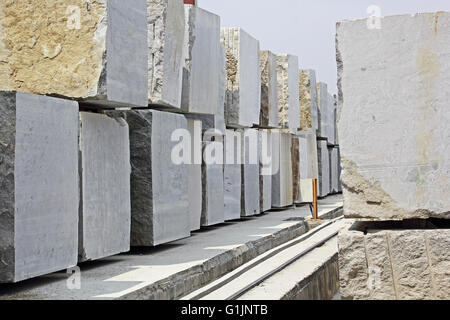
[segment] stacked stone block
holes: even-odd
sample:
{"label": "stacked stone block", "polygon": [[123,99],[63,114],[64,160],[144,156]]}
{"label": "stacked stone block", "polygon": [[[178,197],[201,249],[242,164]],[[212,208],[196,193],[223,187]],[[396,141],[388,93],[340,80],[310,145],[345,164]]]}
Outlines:
{"label": "stacked stone block", "polygon": [[299,84],[299,74],[298,57],[287,54],[277,55],[277,69],[278,89],[279,127],[285,129],[289,129],[292,134],[295,134],[300,128],[300,111],[299,107],[300,103]]}

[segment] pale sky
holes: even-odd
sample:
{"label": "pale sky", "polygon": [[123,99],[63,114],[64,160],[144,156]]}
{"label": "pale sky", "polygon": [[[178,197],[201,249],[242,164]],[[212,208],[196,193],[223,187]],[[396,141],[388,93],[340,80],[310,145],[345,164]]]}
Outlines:
{"label": "pale sky", "polygon": [[261,50],[270,50],[275,53],[290,53],[298,56],[301,69],[315,69],[319,81],[327,82],[330,92],[337,93],[336,83],[335,36],[335,26],[337,21],[346,19],[365,18],[369,16],[367,10],[369,6],[374,5],[380,7],[382,16],[401,14],[412,14],[420,12],[450,11],[450,0],[444,0],[308,0],[198,0],[199,6],[221,16],[222,27],[241,27],[260,41]]}

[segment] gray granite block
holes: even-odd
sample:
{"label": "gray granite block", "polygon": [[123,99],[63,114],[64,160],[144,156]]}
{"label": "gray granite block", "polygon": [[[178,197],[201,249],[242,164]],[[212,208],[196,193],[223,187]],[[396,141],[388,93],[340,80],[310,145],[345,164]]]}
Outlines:
{"label": "gray granite block", "polygon": [[326,197],[330,192],[330,164],[328,151],[327,144],[327,140],[318,140],[317,143],[318,165],[319,171],[318,169],[319,174],[318,181],[318,197]]}
{"label": "gray granite block", "polygon": [[190,159],[190,163],[186,164],[188,172],[189,213],[191,225],[191,231],[199,230],[201,226],[202,208],[202,135],[202,122],[199,120],[187,119],[187,124],[190,135],[190,148],[191,154]]}
{"label": "gray granite block", "polygon": [[272,203],[272,166],[271,168],[273,154],[272,149],[272,133],[268,130],[259,130],[259,145],[258,150],[259,154],[260,176],[259,182],[260,184],[260,212],[265,212],[271,209]]}
{"label": "gray granite block", "polygon": [[272,149],[273,153],[272,170],[272,208],[282,208],[293,204],[293,185],[292,162],[291,148],[292,146],[292,137],[289,130],[284,129],[278,130],[271,130],[272,136]]}
{"label": "gray granite block", "polygon": [[240,133],[229,129],[226,132],[224,148],[225,148],[224,182],[224,195],[225,221],[236,220],[241,218],[241,205],[242,183],[241,185],[242,177],[241,173],[242,171],[242,160],[241,137]]}
{"label": "gray granite block", "polygon": [[278,92],[279,127],[289,129],[292,134],[295,134],[300,128],[300,109],[299,76],[299,64],[297,56],[286,54],[277,55],[277,70]]}
{"label": "gray granite block", "polygon": [[242,178],[241,182],[242,184],[241,215],[242,217],[246,217],[256,215],[260,213],[260,208],[259,169],[259,159],[258,130],[254,129],[243,129],[237,131],[241,134],[242,162],[242,170],[241,174]]}
{"label": "gray granite block", "polygon": [[260,121],[259,126],[265,128],[278,128],[278,93],[277,70],[277,59],[276,55],[269,51],[260,51],[261,85],[261,102]]}

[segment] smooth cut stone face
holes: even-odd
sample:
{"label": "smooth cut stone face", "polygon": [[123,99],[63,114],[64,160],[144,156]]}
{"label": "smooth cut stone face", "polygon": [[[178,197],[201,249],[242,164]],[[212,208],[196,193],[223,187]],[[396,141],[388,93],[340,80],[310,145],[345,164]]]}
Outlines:
{"label": "smooth cut stone face", "polygon": [[[130,176],[131,172],[130,159],[129,132],[128,126],[125,120],[119,117],[115,118],[100,114],[80,112],[80,131],[79,136],[81,197],[79,240],[79,261],[95,260],[129,251],[130,247],[130,232],[131,214],[130,191]],[[114,116],[114,111],[109,114]]]}
{"label": "smooth cut stone face", "polygon": [[[0,60],[4,62],[0,68],[0,90],[13,90],[43,94],[52,94],[69,98],[82,99],[107,107],[112,105],[147,106],[147,85],[148,77],[146,67],[148,52],[146,42],[147,35],[146,18],[146,0],[133,0],[125,2],[120,0],[101,0],[97,1],[77,0],[69,1],[55,0],[53,1],[3,1],[0,5]],[[33,27],[29,26],[30,18],[33,22]]]}
{"label": "smooth cut stone face", "polygon": [[278,94],[277,71],[277,59],[276,55],[269,51],[260,51],[261,86],[261,99],[260,122],[260,127],[271,128],[278,128]]}
{"label": "smooth cut stone face", "polygon": [[330,192],[333,193],[338,193],[339,191],[339,182],[338,184],[339,176],[338,155],[338,148],[329,148],[330,169]]}
{"label": "smooth cut stone face", "polygon": [[225,221],[236,220],[241,218],[241,213],[242,175],[241,177],[242,169],[242,161],[241,134],[233,130],[227,129],[225,139],[225,154],[224,177],[224,209]]}
{"label": "smooth cut stone face", "polygon": [[446,219],[450,218],[450,155],[447,147],[450,135],[448,102],[450,98],[448,86],[450,71],[450,14],[446,12],[386,17],[382,19],[382,28],[378,30],[367,30],[366,20],[346,21],[337,24],[337,56],[339,76],[340,107],[339,132],[343,170],[342,181],[344,188],[345,215],[349,217],[380,220],[397,220],[434,217]]}
{"label": "smooth cut stone face", "polygon": [[316,74],[314,70],[300,70],[299,74],[299,78],[300,102],[300,129],[303,131],[307,131],[314,130],[315,133],[319,126],[318,121],[317,89],[316,80]]}
{"label": "smooth cut stone face", "polygon": [[328,99],[329,97],[327,84],[319,82],[317,84],[318,102],[319,118],[319,122],[318,137],[324,138],[328,139],[329,127],[329,103]]}
{"label": "smooth cut stone face", "polygon": [[336,133],[337,121],[337,106],[336,97],[330,94],[328,96],[328,134],[327,136],[329,145],[337,145]]}
{"label": "smooth cut stone face", "polygon": [[299,197],[296,201],[298,203],[313,202],[313,179],[318,179],[319,175],[318,170],[318,166],[317,145],[315,132],[311,131],[302,131],[298,133],[299,139],[300,167],[300,192]]}
{"label": "smooth cut stone face", "polygon": [[296,56],[286,54],[277,55],[277,68],[278,90],[279,127],[283,128],[287,128],[291,130],[291,133],[295,134],[300,127],[300,110],[299,77],[299,67],[298,57]]}
{"label": "smooth cut stone face", "polygon": [[177,109],[181,109],[182,83],[183,77],[184,55],[185,31],[185,17],[183,0],[147,0],[148,54],[148,95],[149,103]]}
{"label": "smooth cut stone face", "polygon": [[241,135],[242,140],[241,144],[242,152],[242,201],[241,216],[245,217],[260,214],[260,200],[259,179],[260,175],[259,172],[258,131],[255,129],[244,129],[238,131]]}
{"label": "smooth cut stone face", "polygon": [[1,187],[0,196],[0,271],[0,282],[17,282],[75,266],[77,262],[79,189],[78,188],[78,103],[69,101],[24,93],[0,92],[0,128],[1,150],[0,183]]}
{"label": "smooth cut stone face", "polygon": [[319,197],[326,197],[330,192],[330,166],[328,150],[327,145],[327,140],[317,140],[318,158],[319,175],[318,184],[318,189]]}
{"label": "smooth cut stone face", "polygon": [[259,142],[259,154],[260,176],[259,182],[260,184],[260,212],[265,212],[271,209],[272,203],[272,160],[273,155],[272,148],[272,133],[268,130],[258,130]]}
{"label": "smooth cut stone face", "polygon": [[280,208],[292,205],[293,203],[293,185],[292,162],[291,150],[292,142],[291,134],[286,130],[271,130],[273,147],[273,159],[272,166],[273,164],[272,189],[272,207],[276,208]]}
{"label": "smooth cut stone face", "polygon": [[214,14],[193,5],[185,5],[186,32],[185,39],[185,46],[186,54],[183,72],[182,110],[186,112],[217,115],[222,93],[221,90],[221,81],[217,81],[222,73],[222,46],[220,42],[220,17]]}
{"label": "smooth cut stone face", "polygon": [[187,119],[187,124],[190,135],[190,148],[191,152],[190,163],[186,165],[188,172],[188,182],[189,204],[189,212],[191,227],[191,231],[199,230],[201,226],[202,206],[202,194],[203,190],[202,185],[202,122],[199,120]]}
{"label": "smooth cut stone face", "polygon": [[259,41],[255,39],[241,28],[221,28],[221,40],[226,49],[227,88],[225,102],[225,116],[227,127],[239,128],[244,127],[251,127],[254,125],[259,125],[261,100],[261,83],[260,60],[259,54],[260,50]]}

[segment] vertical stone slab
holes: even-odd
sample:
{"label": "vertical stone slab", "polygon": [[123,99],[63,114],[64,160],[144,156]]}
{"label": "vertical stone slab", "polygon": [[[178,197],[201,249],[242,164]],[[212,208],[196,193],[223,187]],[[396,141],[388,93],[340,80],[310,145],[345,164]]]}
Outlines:
{"label": "vertical stone slab", "polygon": [[221,81],[217,81],[222,73],[222,46],[220,42],[220,17],[196,6],[190,5],[184,5],[186,22],[185,49],[186,55],[183,71],[182,108],[183,112],[217,115],[222,93]]}
{"label": "vertical stone slab", "polygon": [[450,199],[448,195],[450,188],[450,155],[447,149],[450,128],[442,123],[450,121],[450,115],[447,102],[450,98],[450,92],[447,85],[450,72],[449,42],[450,38],[450,14],[446,12],[393,16],[383,18],[381,30],[367,30],[366,20],[346,21],[337,23],[337,55],[340,99],[339,140],[342,153],[344,200],[347,204],[345,214],[349,217],[383,220],[393,220],[434,217],[446,219],[450,218]]}
{"label": "vertical stone slab", "polygon": [[227,87],[225,103],[225,115],[227,127],[239,128],[246,127],[251,127],[254,125],[259,125],[261,100],[261,71],[260,73],[259,41],[255,39],[241,28],[221,28],[221,40],[226,49],[227,81]]}
{"label": "vertical stone slab", "polygon": [[281,208],[289,206],[293,204],[293,182],[292,167],[291,142],[292,138],[289,130],[271,130],[272,134],[273,152],[272,173],[273,171],[272,182],[272,208]]}
{"label": "vertical stone slab", "polygon": [[293,198],[295,203],[297,203],[300,197],[300,142],[300,138],[297,136],[293,136],[292,139],[291,153],[292,157],[292,161],[293,183]]}
{"label": "vertical stone slab", "polygon": [[272,133],[268,130],[259,130],[259,150],[260,178],[259,182],[260,184],[260,212],[265,212],[271,209],[272,201],[272,163],[273,159],[272,144]]}
{"label": "vertical stone slab", "polygon": [[276,55],[269,51],[260,51],[261,85],[261,99],[260,122],[260,126],[266,128],[278,128],[278,94],[277,71],[277,59]]}
{"label": "vertical stone slab", "polygon": [[300,70],[299,75],[300,83],[299,87],[300,93],[300,129],[303,131],[308,131],[312,130],[316,133],[319,127],[318,118],[318,108],[317,101],[318,103],[317,93],[316,74],[314,70]]}
{"label": "vertical stone slab", "polygon": [[[80,187],[79,244],[78,251],[79,261],[95,260],[129,251],[130,247],[131,210],[130,195],[130,176],[131,172],[130,159],[129,130],[126,121],[119,117],[115,118],[100,114],[81,112],[79,116],[80,120],[79,139]],[[114,116],[114,111],[109,115]]]}
{"label": "vertical stone slab", "polygon": [[258,130],[254,129],[244,129],[239,131],[241,134],[242,140],[241,144],[242,152],[242,189],[241,212],[242,217],[254,216],[260,213],[260,208],[259,171],[259,159]]}
{"label": "vertical stone slab", "polygon": [[185,54],[184,50],[185,36],[185,17],[183,0],[147,0],[148,52],[148,97],[149,103],[177,109],[181,109],[181,104],[183,73],[184,60]]}
{"label": "vertical stone slab", "polygon": [[154,246],[173,241],[190,236],[190,226],[188,188],[188,170],[181,157],[179,147],[183,147],[183,142],[171,142],[172,133],[179,128],[187,131],[187,120],[181,115],[151,110],[137,110],[124,112],[130,129],[130,146],[132,173],[131,178],[131,207],[132,211],[131,234],[131,246]]}
{"label": "vertical stone slab", "polygon": [[328,150],[327,145],[327,140],[318,140],[317,143],[318,164],[319,168],[319,197],[326,197],[330,192],[330,166]]}
{"label": "vertical stone slab", "polygon": [[224,195],[225,221],[236,220],[241,218],[241,206],[242,170],[242,161],[241,134],[233,130],[226,130],[225,143],[225,154],[224,177]]}
{"label": "vertical stone slab", "polygon": [[329,127],[329,101],[328,87],[326,83],[318,82],[317,85],[318,108],[319,112],[319,126],[318,137],[328,139]]}
{"label": "vertical stone slab", "polygon": [[336,97],[330,94],[328,96],[328,134],[327,136],[328,140],[328,144],[333,146],[338,144],[337,142],[336,135],[337,113],[337,106]]}
{"label": "vertical stone slab", "polygon": [[25,93],[0,92],[0,180],[0,282],[17,282],[75,266],[77,261],[79,187],[78,182],[78,103],[70,101]]}
{"label": "vertical stone slab", "polygon": [[[146,0],[133,0],[125,2],[120,0],[102,0],[98,1],[76,0],[72,1],[54,0],[55,1],[3,2],[0,5],[0,43],[2,65],[0,75],[0,90],[9,90],[62,96],[75,99],[82,99],[94,104],[99,104],[106,107],[119,105],[130,106],[147,106],[147,86],[148,76],[146,67],[148,54],[147,45]],[[31,29],[29,19],[34,21]]]}
{"label": "vertical stone slab", "polygon": [[313,202],[313,179],[319,179],[318,159],[318,155],[317,142],[315,132],[311,131],[302,131],[298,133],[299,137],[300,168],[300,197],[297,201],[297,203],[309,203]]}
{"label": "vertical stone slab", "polygon": [[296,56],[286,54],[277,55],[278,102],[279,114],[279,127],[290,129],[291,133],[296,133],[300,128],[300,100],[299,87],[299,68],[298,57]]}
{"label": "vertical stone slab", "polygon": [[329,155],[330,175],[330,193],[334,194],[339,192],[339,187],[338,182],[339,178],[338,157],[338,148],[332,147],[333,148],[328,148]]}
{"label": "vertical stone slab", "polygon": [[199,230],[201,226],[202,208],[202,195],[203,191],[202,180],[202,122],[199,120],[187,119],[187,127],[190,134],[190,149],[191,153],[190,162],[187,166],[188,174],[188,184],[189,212],[191,231]]}

